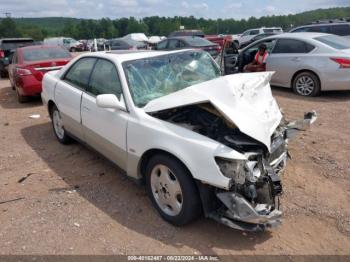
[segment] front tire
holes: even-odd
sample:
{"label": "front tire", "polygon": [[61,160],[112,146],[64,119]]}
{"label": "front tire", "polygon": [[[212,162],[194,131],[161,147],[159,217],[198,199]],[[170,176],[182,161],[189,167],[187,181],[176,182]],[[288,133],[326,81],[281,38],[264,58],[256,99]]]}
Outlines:
{"label": "front tire", "polygon": [[154,206],[162,218],[168,222],[176,226],[182,226],[188,224],[200,216],[202,210],[198,191],[194,181],[190,173],[182,163],[171,156],[160,154],[152,157],[149,162],[146,169],[146,185],[148,194]]}
{"label": "front tire", "polygon": [[55,105],[53,105],[50,111],[54,133],[59,142],[63,144],[68,144],[72,142],[72,141],[71,137],[69,137],[64,128],[64,126],[62,120],[61,115],[58,109]]}
{"label": "front tire", "polygon": [[310,72],[302,72],[295,76],[292,84],[293,90],[296,94],[303,96],[308,96],[312,97],[317,96],[320,94],[321,88],[320,82],[318,78],[314,73]]}

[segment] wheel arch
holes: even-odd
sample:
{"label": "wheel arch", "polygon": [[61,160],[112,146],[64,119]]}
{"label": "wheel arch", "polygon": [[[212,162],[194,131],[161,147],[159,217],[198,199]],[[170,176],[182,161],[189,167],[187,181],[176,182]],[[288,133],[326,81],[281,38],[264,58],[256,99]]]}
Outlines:
{"label": "wheel arch", "polygon": [[52,116],[52,110],[53,106],[57,106],[56,105],[53,101],[54,100],[50,100],[49,99],[47,108],[49,113],[50,119]]}
{"label": "wheel arch", "polygon": [[144,152],[141,157],[138,166],[138,173],[144,183],[145,179],[147,164],[152,157],[158,154],[162,154],[166,155],[175,159],[185,167],[191,175],[192,179],[195,180],[192,174],[192,173],[185,163],[178,157],[174,154],[168,151],[161,149],[157,148],[153,148]]}
{"label": "wheel arch", "polygon": [[200,202],[201,212],[205,211],[205,214],[207,214],[207,210],[211,210],[211,207],[208,207],[207,200],[208,199],[209,199],[213,200],[213,196],[211,191],[207,191],[209,190],[207,189],[212,187],[208,186],[207,185],[205,189],[204,183],[203,185],[200,180],[196,180],[193,176],[191,171],[190,170],[182,160],[174,154],[162,149],[154,148],[146,151],[142,156],[139,162],[138,169],[139,174],[141,178],[142,183],[146,185],[146,172],[147,164],[152,157],[158,154],[163,154],[168,156],[178,161],[189,173],[193,181],[199,197],[200,198]]}
{"label": "wheel arch", "polygon": [[319,82],[320,88],[321,91],[322,89],[322,84],[321,80],[319,76],[315,71],[308,69],[300,69],[302,70],[298,70],[297,73],[296,71],[292,77],[291,81],[290,86],[293,87],[293,84],[295,79],[298,74],[306,72],[314,74],[317,78]]}

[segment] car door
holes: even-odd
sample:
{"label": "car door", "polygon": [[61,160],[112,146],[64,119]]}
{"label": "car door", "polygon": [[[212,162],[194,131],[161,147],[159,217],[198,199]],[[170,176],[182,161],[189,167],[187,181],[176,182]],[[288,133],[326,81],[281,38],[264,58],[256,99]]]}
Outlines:
{"label": "car door", "polygon": [[81,107],[81,111],[82,123],[85,141],[91,146],[123,169],[126,168],[127,155],[126,148],[126,135],[129,113],[122,110],[101,108],[96,105],[96,97],[101,94],[113,94],[117,96],[119,100],[124,101],[123,98],[121,83],[117,69],[114,63],[105,59],[98,59],[92,73],[87,91],[83,93]]}
{"label": "car door", "polygon": [[303,41],[295,39],[285,39],[281,38],[283,39],[278,39],[276,44],[271,53],[267,59],[267,70],[276,72],[273,76],[271,80],[271,85],[277,85],[281,86],[290,87],[291,81],[293,76],[302,66],[305,62],[307,58],[310,51],[315,47]]}
{"label": "car door", "polygon": [[[240,72],[244,72],[243,71],[244,66],[250,63],[254,60],[256,53],[258,52],[259,46],[263,44],[266,45],[268,54],[270,55],[276,43],[276,39],[272,38],[267,39],[256,42],[258,43],[253,44],[242,50],[240,54],[239,55],[238,61],[239,69]],[[268,56],[267,61],[267,66],[268,64],[269,58]]]}
{"label": "car door", "polygon": [[55,90],[55,101],[57,106],[60,111],[63,123],[65,130],[80,139],[84,140],[81,124],[81,116],[80,109],[82,96],[83,92],[88,86],[89,78],[97,58],[84,57],[76,61],[68,70],[62,78],[57,84]]}

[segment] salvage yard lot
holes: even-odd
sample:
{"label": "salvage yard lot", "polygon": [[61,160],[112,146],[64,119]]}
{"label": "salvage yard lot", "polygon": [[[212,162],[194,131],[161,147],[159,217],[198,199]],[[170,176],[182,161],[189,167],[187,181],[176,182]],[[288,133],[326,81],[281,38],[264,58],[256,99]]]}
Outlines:
{"label": "salvage yard lot", "polygon": [[[316,98],[304,98],[294,95],[288,90],[274,88],[273,92],[288,119],[302,118],[303,113],[314,109],[318,112],[319,118],[310,131],[304,133],[290,143],[290,151],[292,158],[283,177],[284,193],[282,200],[284,219],[282,226],[272,231],[261,233],[245,233],[231,229],[204,218],[183,228],[172,227],[159,217],[147,196],[144,187],[136,184],[124,176],[120,170],[96,153],[77,143],[67,146],[60,145],[53,134],[47,111],[38,99],[25,104],[19,104],[8,80],[1,79],[0,84],[0,138],[1,142],[0,165],[0,254],[215,254],[219,255],[234,254],[350,254],[350,92],[330,92]],[[40,119],[28,118],[34,114],[40,114]],[[1,203],[12,199],[18,199],[17,201]]]}

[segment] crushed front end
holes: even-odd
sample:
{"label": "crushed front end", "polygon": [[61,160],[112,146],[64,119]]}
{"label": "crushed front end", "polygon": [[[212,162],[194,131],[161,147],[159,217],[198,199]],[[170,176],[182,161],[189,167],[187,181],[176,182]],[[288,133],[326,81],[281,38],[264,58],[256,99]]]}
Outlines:
{"label": "crushed front end", "polygon": [[235,141],[241,148],[247,150],[245,153],[247,160],[239,160],[215,159],[222,173],[226,176],[232,178],[232,183],[229,191],[219,190],[212,192],[216,197],[219,203],[216,203],[216,207],[212,205],[207,212],[207,216],[230,227],[241,230],[250,231],[262,231],[268,228],[273,228],[282,223],[282,212],[280,209],[280,203],[279,198],[282,193],[282,189],[281,176],[285,168],[288,156],[288,140],[295,135],[296,131],[304,130],[314,122],[317,116],[315,112],[310,112],[305,115],[303,120],[288,123],[284,120],[273,134],[271,140],[272,141],[270,151],[268,151],[258,143],[249,142]]}
{"label": "crushed front end", "polygon": [[208,216],[233,228],[252,231],[258,231],[270,228],[275,227],[281,223],[281,217],[282,213],[279,209],[279,197],[282,193],[281,175],[285,167],[288,156],[287,144],[288,140],[282,134],[276,133],[272,140],[271,152],[267,152],[263,147],[254,151],[244,153],[248,160],[235,160],[215,159],[222,173],[226,176],[232,178],[231,183],[230,191],[216,190],[215,194],[220,203],[217,209],[209,213]]}
{"label": "crushed front end", "polygon": [[304,119],[293,122],[286,122],[283,117],[269,139],[271,142],[269,146],[243,132],[231,121],[212,105],[208,103],[204,103],[166,110],[152,113],[153,116],[177,125],[210,138],[230,148],[244,156],[244,159],[234,159],[216,156],[215,161],[220,173],[230,179],[229,190],[221,189],[197,180],[199,190],[205,215],[232,228],[248,231],[260,231],[278,226],[281,222],[281,215],[279,198],[282,192],[281,176],[286,165],[288,154],[288,141],[297,131],[306,129],[316,118],[316,113],[312,112],[305,115]]}

